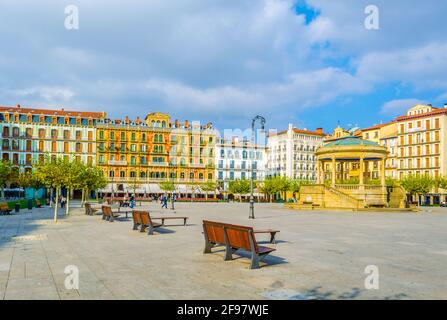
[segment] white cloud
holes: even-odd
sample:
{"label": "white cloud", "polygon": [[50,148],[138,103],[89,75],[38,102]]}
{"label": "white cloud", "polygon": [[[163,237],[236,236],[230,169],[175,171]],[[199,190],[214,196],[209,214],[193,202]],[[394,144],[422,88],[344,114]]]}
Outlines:
{"label": "white cloud", "polygon": [[415,105],[420,104],[424,104],[427,102],[417,99],[412,98],[414,99],[399,99],[386,102],[382,107],[380,112],[385,115],[392,116],[396,116],[404,114],[407,110]]}
{"label": "white cloud", "polygon": [[418,89],[442,89],[447,88],[447,54],[447,42],[445,43],[434,43],[412,49],[369,53],[362,57],[358,63],[358,75],[367,80],[375,82],[396,81],[411,84]]}

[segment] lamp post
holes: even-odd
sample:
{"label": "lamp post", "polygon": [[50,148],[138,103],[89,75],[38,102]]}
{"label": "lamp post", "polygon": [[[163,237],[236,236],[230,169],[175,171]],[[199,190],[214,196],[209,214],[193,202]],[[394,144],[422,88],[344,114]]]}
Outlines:
{"label": "lamp post", "polygon": [[[171,210],[172,210],[176,209],[174,207],[174,193],[173,195],[174,189],[174,178],[172,174],[172,181],[171,198]],[[169,164],[169,178],[171,178],[172,170],[171,172],[172,165],[170,161]]]}
{"label": "lamp post", "polygon": [[262,130],[264,130],[265,124],[266,121],[264,117],[258,115],[252,119],[251,129],[252,129],[251,139],[252,145],[253,157],[251,162],[250,173],[251,177],[250,178],[250,208],[249,219],[255,219],[254,212],[254,200],[253,191],[254,185],[253,172],[253,158],[255,158],[255,125],[256,121],[260,121]]}

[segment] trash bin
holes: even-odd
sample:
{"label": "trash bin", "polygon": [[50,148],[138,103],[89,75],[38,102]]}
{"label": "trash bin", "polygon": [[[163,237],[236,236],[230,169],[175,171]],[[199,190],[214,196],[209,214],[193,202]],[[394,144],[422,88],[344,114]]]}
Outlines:
{"label": "trash bin", "polygon": [[15,211],[17,213],[19,213],[20,209],[20,203],[15,203],[15,207],[14,205]]}
{"label": "trash bin", "polygon": [[27,206],[28,210],[32,210],[33,206],[33,199],[28,199],[27,204]]}

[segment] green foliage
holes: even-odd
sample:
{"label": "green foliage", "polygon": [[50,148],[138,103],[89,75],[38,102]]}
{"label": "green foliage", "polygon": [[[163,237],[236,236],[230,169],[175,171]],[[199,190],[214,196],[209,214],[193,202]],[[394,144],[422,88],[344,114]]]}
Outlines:
{"label": "green foliage", "polygon": [[214,192],[218,186],[216,182],[210,181],[209,181],[202,183],[200,186],[201,189],[206,192]]}
{"label": "green foliage", "polygon": [[439,188],[443,189],[447,189],[447,177],[442,176],[438,176],[438,177],[433,179],[433,186],[437,189]]}
{"label": "green foliage", "polygon": [[429,176],[425,175],[407,175],[400,181],[401,185],[406,191],[408,193],[411,195],[420,194],[424,194],[430,192],[430,190],[434,185],[434,179]]}
{"label": "green foliage", "polygon": [[233,194],[238,195],[240,196],[240,201],[242,201],[242,195],[250,192],[250,180],[233,180],[235,181],[230,181],[229,186],[229,192]]}
{"label": "green foliage", "polygon": [[157,185],[161,188],[160,189],[166,192],[171,192],[175,191],[175,186],[174,182],[170,181],[164,181],[162,182],[161,182]]}
{"label": "green foliage", "polygon": [[1,161],[0,162],[0,187],[3,188],[4,188],[4,186],[14,178],[14,171],[11,163],[5,160]]}
{"label": "green foliage", "polygon": [[399,185],[399,181],[395,179],[390,177],[386,177],[386,186],[389,187],[395,187]]}

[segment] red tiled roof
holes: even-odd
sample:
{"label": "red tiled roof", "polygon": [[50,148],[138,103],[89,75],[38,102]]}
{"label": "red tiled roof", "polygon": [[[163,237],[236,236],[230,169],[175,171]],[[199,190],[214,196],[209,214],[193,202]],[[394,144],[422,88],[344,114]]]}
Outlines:
{"label": "red tiled roof", "polygon": [[[328,134],[321,131],[315,131],[293,128],[294,133],[297,133],[311,135],[325,136],[329,135]],[[284,130],[276,133],[269,133],[268,136],[270,136],[281,135],[287,133],[288,130]]]}
{"label": "red tiled roof", "polygon": [[407,116],[409,115],[400,116],[395,119],[395,121],[400,122],[398,121],[403,121],[412,119],[428,117],[438,115],[447,114],[447,108],[433,108],[433,110],[429,112],[418,114]]}
{"label": "red tiled roof", "polygon": [[36,115],[67,116],[93,118],[101,118],[105,116],[105,112],[96,112],[74,111],[70,111],[62,109],[60,110],[48,109],[26,108],[22,107],[20,106],[0,106],[0,112],[10,112],[14,113],[17,112],[23,114],[28,114],[28,113]]}
{"label": "red tiled roof", "polygon": [[383,127],[391,124],[397,121],[395,120],[382,124],[373,125],[373,126],[362,129],[360,130],[363,131],[368,131],[382,128]]}

